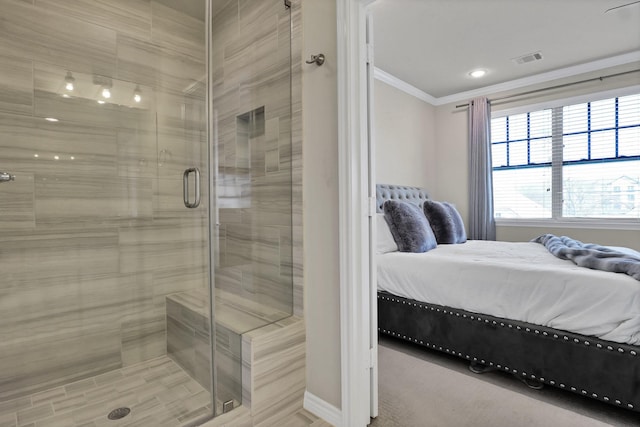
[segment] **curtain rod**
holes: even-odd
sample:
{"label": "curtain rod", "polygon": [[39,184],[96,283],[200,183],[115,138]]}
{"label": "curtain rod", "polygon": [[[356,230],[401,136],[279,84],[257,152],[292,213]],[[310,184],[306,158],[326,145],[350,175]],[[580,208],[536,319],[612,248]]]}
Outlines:
{"label": "curtain rod", "polygon": [[[494,102],[536,93],[551,90],[567,87],[579,84],[586,83],[599,80],[600,82],[606,78],[616,77],[633,73],[640,71],[640,69],[636,69],[628,71],[604,76],[592,78],[575,82],[568,83],[545,88],[543,88],[515,94],[490,100],[490,102]],[[470,105],[470,101],[468,103],[456,105],[456,108],[468,107]]]}

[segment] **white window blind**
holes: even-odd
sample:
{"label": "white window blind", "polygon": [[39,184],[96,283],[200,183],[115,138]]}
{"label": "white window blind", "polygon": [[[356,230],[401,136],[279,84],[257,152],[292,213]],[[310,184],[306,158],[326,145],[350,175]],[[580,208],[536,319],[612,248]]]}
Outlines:
{"label": "white window blind", "polygon": [[495,217],[533,219],[556,218],[614,218],[640,221],[640,94],[570,105],[493,118],[491,128]]}

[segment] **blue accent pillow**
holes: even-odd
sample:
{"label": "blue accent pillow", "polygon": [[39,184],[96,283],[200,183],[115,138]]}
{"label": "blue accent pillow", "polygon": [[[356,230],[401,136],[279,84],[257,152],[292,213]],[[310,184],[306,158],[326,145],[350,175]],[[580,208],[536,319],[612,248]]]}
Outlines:
{"label": "blue accent pillow", "polygon": [[393,200],[389,200],[384,203],[383,207],[385,218],[395,241],[398,246],[399,251],[404,252],[422,253],[430,250],[436,248],[437,242],[430,225],[421,208],[410,203],[402,202]]}
{"label": "blue accent pillow", "polygon": [[431,200],[426,200],[423,204],[424,215],[427,217],[435,235],[438,244],[454,244],[466,242],[466,232],[464,228],[464,224],[460,215],[452,204],[445,202],[439,202]]}

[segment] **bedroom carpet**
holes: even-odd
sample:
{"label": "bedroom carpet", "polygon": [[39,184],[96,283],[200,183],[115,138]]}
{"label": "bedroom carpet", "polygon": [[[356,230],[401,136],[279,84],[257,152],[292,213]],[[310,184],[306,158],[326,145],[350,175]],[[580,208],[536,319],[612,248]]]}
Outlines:
{"label": "bedroom carpet", "polygon": [[500,372],[494,372],[478,375],[470,372],[465,361],[448,355],[430,351],[403,341],[381,336],[379,347],[379,417],[372,421],[371,427],[554,427],[567,427],[640,426],[640,414],[618,408],[547,386],[542,390],[533,390],[511,376]]}

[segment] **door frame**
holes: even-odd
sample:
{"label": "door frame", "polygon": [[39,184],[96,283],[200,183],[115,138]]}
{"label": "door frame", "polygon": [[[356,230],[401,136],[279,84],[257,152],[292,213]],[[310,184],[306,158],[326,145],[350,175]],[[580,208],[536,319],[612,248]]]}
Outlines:
{"label": "door frame", "polygon": [[339,210],[341,361],[341,402],[342,426],[361,427],[368,425],[375,406],[372,402],[371,372],[376,370],[374,357],[370,349],[370,337],[378,323],[371,316],[370,257],[371,239],[369,228],[371,207],[375,205],[369,197],[370,152],[369,147],[367,92],[367,51],[366,38],[367,7],[376,0],[336,0],[337,28],[338,126]]}

